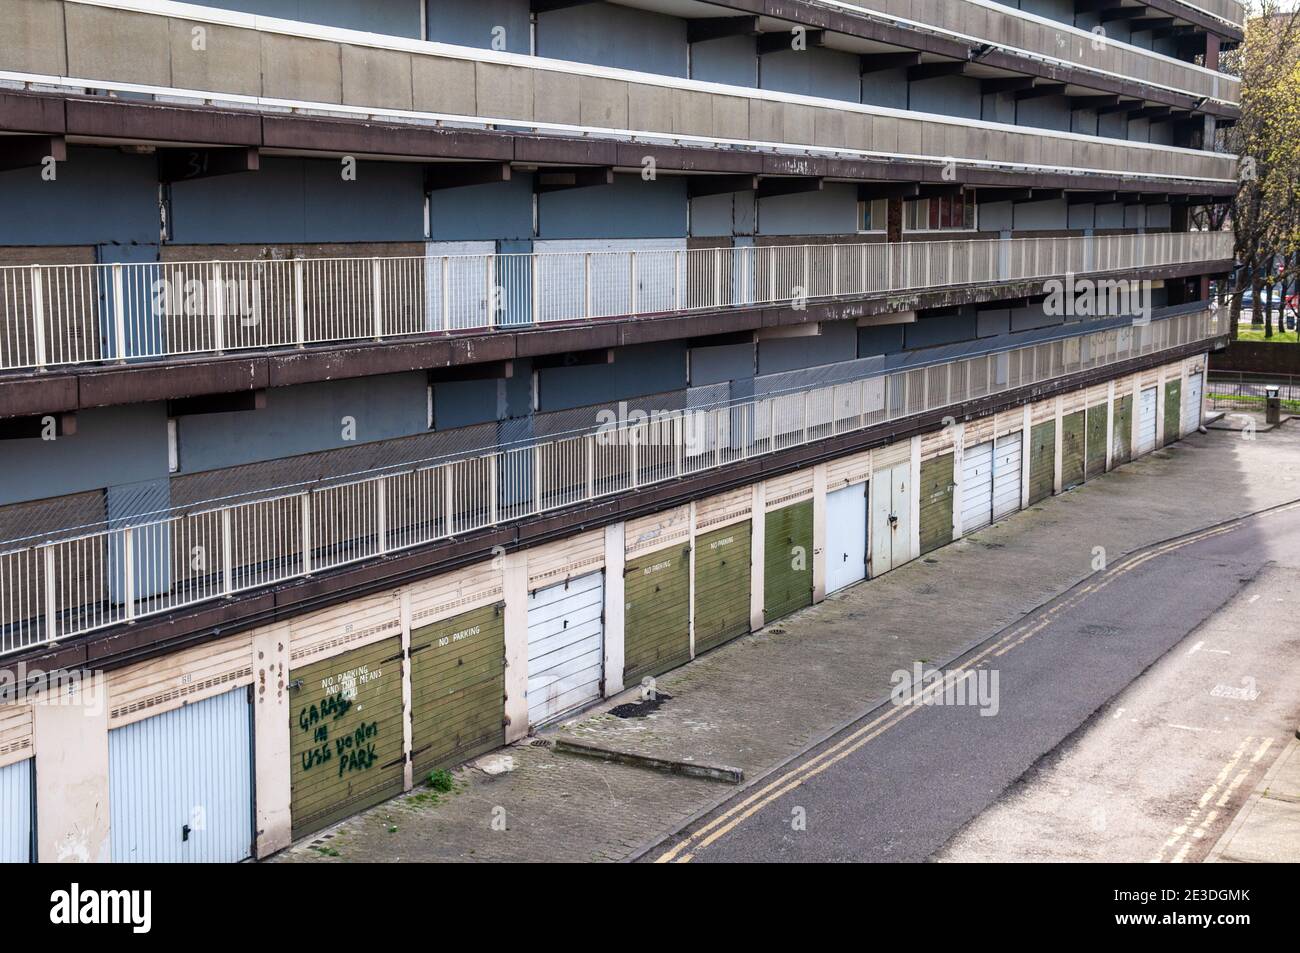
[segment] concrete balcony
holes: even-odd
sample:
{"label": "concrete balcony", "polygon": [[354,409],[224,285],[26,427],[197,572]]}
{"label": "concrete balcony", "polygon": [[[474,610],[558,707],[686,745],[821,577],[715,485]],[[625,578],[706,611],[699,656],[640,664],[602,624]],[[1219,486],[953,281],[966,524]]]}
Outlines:
{"label": "concrete balcony", "polygon": [[0,544],[0,653],[19,652],[214,600],[224,599],[432,544],[456,542],[483,530],[621,499],[762,458],[778,459],[793,449],[945,413],[956,415],[996,397],[1040,394],[1084,371],[1103,377],[1207,347],[1221,335],[1216,309],[1181,307],[1146,324],[1121,322],[1099,330],[954,359],[943,354],[883,372],[876,365],[831,367],[808,385],[769,392],[760,397],[636,415],[552,436],[398,463],[306,483],[270,487],[101,526],[82,525]]}
{"label": "concrete balcony", "polygon": [[0,266],[0,371],[43,371],[99,364],[174,360],[192,356],[320,346],[352,341],[408,340],[539,327],[568,327],[620,318],[645,318],[833,299],[858,299],[1085,274],[1139,274],[1146,268],[1225,261],[1233,255],[1230,232],[1192,232],[1020,239],[787,245],[597,252],[231,261],[90,265]]}
{"label": "concrete balcony", "polygon": [[[1080,176],[1104,174],[1227,185],[1235,180],[1236,157],[1176,147],[978,121],[852,103],[315,26],[152,0],[114,3],[66,0],[15,6],[11,13],[17,26],[0,38],[0,77],[39,89],[95,90],[272,112],[373,117],[418,123],[532,130],[549,134],[657,141],[941,164],[964,168],[1059,172]],[[192,49],[195,28],[207,33],[203,52]]]}

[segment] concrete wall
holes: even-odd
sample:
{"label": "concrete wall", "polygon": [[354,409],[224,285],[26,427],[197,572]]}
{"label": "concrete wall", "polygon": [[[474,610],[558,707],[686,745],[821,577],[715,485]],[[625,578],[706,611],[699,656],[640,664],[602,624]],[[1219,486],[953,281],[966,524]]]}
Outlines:
{"label": "concrete wall", "polygon": [[614,363],[539,370],[537,385],[541,412],[549,412],[627,399],[686,388],[686,346],[683,340],[618,349]]}
{"label": "concrete wall", "polygon": [[769,235],[850,234],[857,232],[857,190],[852,184],[826,183],[822,191],[765,198],[758,201],[758,234]]}
{"label": "concrete wall", "polygon": [[[426,0],[428,39],[458,45],[489,49],[493,48],[498,36],[503,44],[495,47],[509,52],[525,54],[530,53],[530,17],[528,0],[474,0],[470,2],[449,2],[445,0]],[[502,28],[503,32],[494,34],[496,27]]]}
{"label": "concrete wall", "polygon": [[682,77],[687,77],[686,20],[646,11],[604,3],[591,3],[540,14],[537,21],[536,50],[540,56]]}
{"label": "concrete wall", "polygon": [[156,160],[150,156],[125,155],[117,150],[71,147],[66,162],[56,164],[54,181],[43,179],[40,167],[0,172],[0,245],[41,245],[121,243],[158,243],[160,230]]}
{"label": "concrete wall", "polygon": [[833,50],[811,47],[804,50],[783,50],[765,55],[761,58],[759,71],[761,88],[796,94],[861,102],[858,57]]}
{"label": "concrete wall", "polygon": [[[285,19],[310,22],[330,26],[414,38],[420,37],[420,0],[368,0],[364,3],[358,3],[353,0],[195,0],[200,5]],[[475,0],[481,6],[484,0]]]}
{"label": "concrete wall", "polygon": [[735,36],[697,43],[691,46],[691,77],[702,81],[756,88],[758,84],[758,62],[756,38],[748,36]]}
{"label": "concrete wall", "polygon": [[539,197],[538,237],[544,239],[620,238],[658,238],[683,237],[687,234],[686,215],[686,181],[680,177],[661,177],[655,181],[645,181],[638,175],[617,175],[613,185],[546,193]]}
{"label": "concrete wall", "polygon": [[910,84],[910,108],[914,110],[954,116],[977,120],[983,118],[979,80],[971,77],[951,76],[917,81]]}
{"label": "concrete wall", "polygon": [[357,163],[355,180],[343,179],[344,165],[338,161],[265,157],[260,171],[177,183],[172,186],[172,233],[174,241],[181,244],[287,242],[419,241],[424,235],[422,168],[416,164],[367,162]]}

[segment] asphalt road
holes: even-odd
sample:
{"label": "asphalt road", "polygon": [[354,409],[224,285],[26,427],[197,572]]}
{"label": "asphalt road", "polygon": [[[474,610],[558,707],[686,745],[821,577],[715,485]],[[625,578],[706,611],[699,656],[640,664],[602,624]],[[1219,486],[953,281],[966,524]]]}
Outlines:
{"label": "asphalt road", "polygon": [[662,862],[713,861],[923,861],[931,858],[1164,655],[1170,652],[1268,567],[1300,568],[1300,506],[1299,502],[1139,552],[1107,568],[964,655],[941,666],[947,685],[964,684],[968,704],[953,704],[956,688],[941,697],[933,682],[920,693],[925,703],[886,704],[799,756],[678,833],[645,857]]}

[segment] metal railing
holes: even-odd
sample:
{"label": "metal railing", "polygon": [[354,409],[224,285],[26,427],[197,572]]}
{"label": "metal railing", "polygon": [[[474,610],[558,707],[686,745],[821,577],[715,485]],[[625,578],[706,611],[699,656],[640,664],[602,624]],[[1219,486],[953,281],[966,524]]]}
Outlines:
{"label": "metal railing", "polygon": [[1151,267],[1232,257],[1230,232],[1192,232],[1076,237],[791,245],[557,253],[21,266],[0,267],[0,370],[111,362],[507,328],[615,317],[786,303],[795,300],[867,295]]}
{"label": "metal railing", "polygon": [[256,500],[232,501],[94,531],[72,531],[0,546],[0,654],[46,643],[583,502],[609,497],[825,438],[1218,336],[1217,311],[1206,309],[1136,326],[1109,329],[1017,348],[704,408],[660,411],[531,443],[496,448],[448,459],[418,461],[296,488],[264,491]]}
{"label": "metal railing", "polygon": [[1205,386],[1206,398],[1212,409],[1237,409],[1263,412],[1269,388],[1276,388],[1285,410],[1290,413],[1300,409],[1300,379],[1293,375],[1214,370],[1210,369]]}

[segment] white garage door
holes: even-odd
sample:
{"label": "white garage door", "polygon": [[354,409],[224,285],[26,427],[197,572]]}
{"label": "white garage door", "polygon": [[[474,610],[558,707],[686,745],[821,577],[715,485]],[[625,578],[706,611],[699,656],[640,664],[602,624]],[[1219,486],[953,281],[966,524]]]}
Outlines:
{"label": "white garage door", "polygon": [[0,768],[0,863],[26,863],[32,861],[32,768],[33,762],[31,758]]}
{"label": "white garage door", "polygon": [[1183,435],[1191,433],[1199,427],[1201,420],[1203,389],[1203,376],[1200,372],[1188,376],[1186,386],[1183,390],[1183,403],[1181,411],[1181,427]]}
{"label": "white garage door", "polygon": [[1022,448],[1021,433],[1017,432],[997,438],[994,454],[994,466],[993,509],[994,519],[999,519],[1018,510],[1021,502],[1022,474]]}
{"label": "white garage door", "polygon": [[114,862],[196,862],[215,863],[240,861],[250,855],[253,838],[252,747],[249,690],[240,688],[109,732],[109,790],[111,858]]}
{"label": "white garage door", "polygon": [[1157,424],[1156,426],[1157,389],[1153,387],[1142,390],[1139,396],[1138,439],[1135,456],[1151,452],[1156,446]]}
{"label": "white garage door", "polygon": [[827,494],[827,556],[826,587],[828,592],[835,592],[864,579],[866,574],[867,508],[866,483],[857,483]]}
{"label": "white garage door", "polygon": [[961,513],[963,534],[972,532],[991,523],[993,516],[993,473],[994,443],[990,441],[965,449],[963,453],[962,471]]}
{"label": "white garage door", "polygon": [[603,691],[603,611],[604,605],[603,572],[595,572],[538,590],[530,594],[528,608],[528,680],[527,697],[530,724],[542,724],[567,711],[600,698]]}

